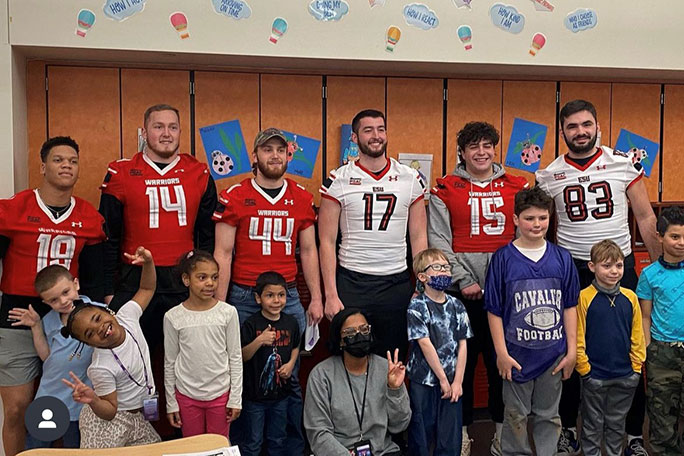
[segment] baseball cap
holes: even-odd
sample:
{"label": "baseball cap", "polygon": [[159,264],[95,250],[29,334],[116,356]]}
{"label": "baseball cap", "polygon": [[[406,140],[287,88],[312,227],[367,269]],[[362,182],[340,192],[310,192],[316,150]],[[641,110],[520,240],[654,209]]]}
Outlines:
{"label": "baseball cap", "polygon": [[269,128],[260,132],[256,137],[254,143],[254,149],[261,146],[269,140],[273,138],[280,138],[283,142],[287,143],[287,140],[283,132],[278,129],[274,128]]}

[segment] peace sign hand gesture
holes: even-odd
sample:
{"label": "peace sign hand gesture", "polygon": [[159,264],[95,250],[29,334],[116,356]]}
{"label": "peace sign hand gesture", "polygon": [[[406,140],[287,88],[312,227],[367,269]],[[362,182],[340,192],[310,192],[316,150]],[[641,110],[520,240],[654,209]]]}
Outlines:
{"label": "peace sign hand gesture", "polygon": [[402,362],[398,360],[399,353],[398,349],[395,349],[394,354],[394,360],[392,360],[391,355],[389,350],[387,351],[388,369],[388,376],[387,381],[388,387],[392,389],[396,389],[400,387],[404,381],[405,373],[405,367]]}
{"label": "peace sign hand gesture", "polygon": [[75,375],[71,370],[69,373],[74,383],[62,378],[62,382],[68,386],[73,389],[72,398],[77,402],[85,404],[89,404],[98,398],[93,389],[82,382],[79,377]]}

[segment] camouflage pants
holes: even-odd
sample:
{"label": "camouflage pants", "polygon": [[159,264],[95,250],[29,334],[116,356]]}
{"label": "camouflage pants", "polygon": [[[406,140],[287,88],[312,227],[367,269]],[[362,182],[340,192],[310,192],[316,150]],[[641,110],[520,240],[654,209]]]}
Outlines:
{"label": "camouflage pants", "polygon": [[647,349],[646,369],[647,375],[647,409],[650,422],[649,440],[654,454],[661,456],[680,456],[684,453],[684,449],[678,437],[678,421],[680,416],[684,411],[684,345],[678,345],[652,340]]}

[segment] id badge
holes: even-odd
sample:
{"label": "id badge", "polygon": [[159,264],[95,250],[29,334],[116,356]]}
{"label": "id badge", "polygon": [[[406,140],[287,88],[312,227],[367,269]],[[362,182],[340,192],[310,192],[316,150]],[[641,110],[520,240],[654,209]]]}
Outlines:
{"label": "id badge", "polygon": [[146,421],[155,421],[159,420],[159,413],[158,394],[154,394],[149,396],[143,400],[143,416]]}
{"label": "id badge", "polygon": [[354,444],[350,453],[351,455],[356,456],[373,456],[372,450],[371,448],[371,444],[369,440],[362,440],[355,443]]}

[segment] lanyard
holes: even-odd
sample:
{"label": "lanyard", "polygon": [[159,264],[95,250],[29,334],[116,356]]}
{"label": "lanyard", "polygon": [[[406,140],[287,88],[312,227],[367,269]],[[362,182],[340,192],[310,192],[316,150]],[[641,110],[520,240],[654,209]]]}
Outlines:
{"label": "lanyard", "polygon": [[[147,371],[144,358],[139,344],[135,338],[132,334],[128,329],[124,328],[133,340],[137,346],[141,359],[143,363],[143,368],[145,381],[145,385],[144,385],[147,389],[150,396],[152,393],[153,387],[149,384]],[[125,367],[120,359],[114,351],[111,348],[110,350],[115,359],[121,368],[128,376],[130,380],[134,382],[137,386],[142,387],[144,386],[134,379],[129,371]]]}
{"label": "lanyard", "polygon": [[350,390],[350,393],[352,398],[357,419],[359,426],[360,436],[360,440],[363,440],[363,435],[362,424],[364,416],[365,411],[365,407],[367,388],[368,376],[369,372],[370,358],[368,358],[363,396],[363,400],[361,406],[361,412],[359,413],[357,405],[351,383],[350,378],[346,366],[344,366],[344,360],[342,360],[344,369]]}

